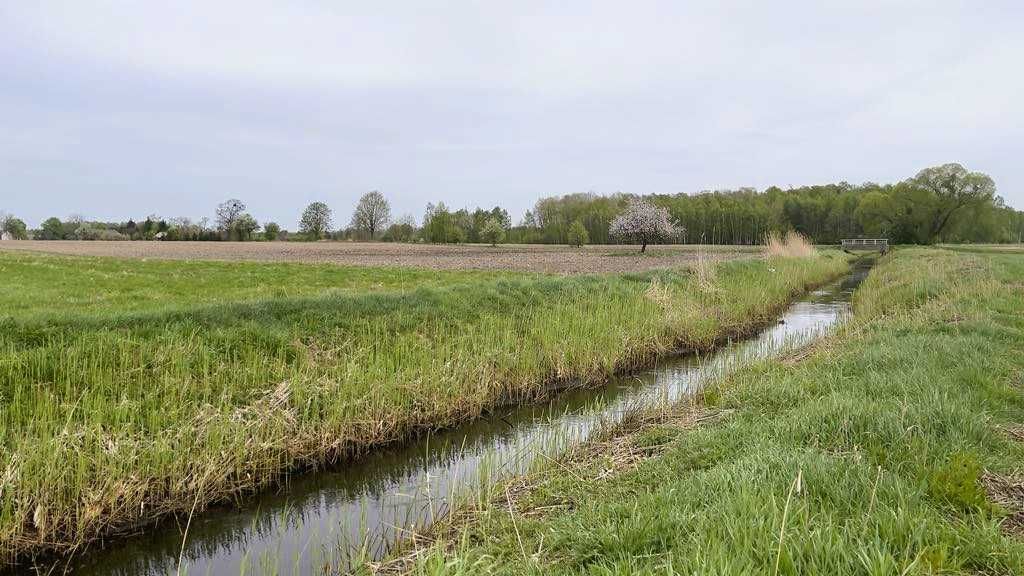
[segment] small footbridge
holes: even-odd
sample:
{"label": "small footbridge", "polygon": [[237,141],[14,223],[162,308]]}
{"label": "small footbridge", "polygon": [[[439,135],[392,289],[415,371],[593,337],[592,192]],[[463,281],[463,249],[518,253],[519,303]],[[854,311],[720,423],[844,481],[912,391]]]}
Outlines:
{"label": "small footbridge", "polygon": [[889,251],[888,238],[872,239],[856,238],[858,239],[841,239],[841,245],[842,249],[847,252],[860,251],[877,251],[884,254]]}

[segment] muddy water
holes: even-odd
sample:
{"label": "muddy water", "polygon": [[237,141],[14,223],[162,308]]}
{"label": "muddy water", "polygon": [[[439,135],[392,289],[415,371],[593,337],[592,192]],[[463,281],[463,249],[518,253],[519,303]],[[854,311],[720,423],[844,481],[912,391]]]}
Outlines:
{"label": "muddy water", "polygon": [[186,520],[167,522],[89,553],[56,570],[80,575],[193,574],[315,574],[344,571],[351,562],[380,557],[409,529],[426,526],[445,511],[452,499],[467,498],[501,475],[525,470],[543,453],[552,455],[586,438],[601,426],[616,422],[626,411],[679,400],[699,387],[701,382],[746,361],[770,356],[817,339],[848,316],[852,292],[869,272],[863,265],[842,280],[810,294],[793,304],[775,325],[768,327],[753,339],[729,344],[708,357],[685,356],[665,360],[644,372],[617,379],[602,388],[562,393],[548,403],[501,411],[452,430],[401,447],[383,450],[341,468],[297,476],[277,492],[265,494],[232,508],[214,508],[192,518],[183,544]]}

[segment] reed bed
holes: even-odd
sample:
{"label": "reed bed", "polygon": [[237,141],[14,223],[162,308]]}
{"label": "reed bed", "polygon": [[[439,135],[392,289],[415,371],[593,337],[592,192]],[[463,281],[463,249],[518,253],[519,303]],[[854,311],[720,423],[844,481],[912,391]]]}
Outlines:
{"label": "reed bed", "polygon": [[[347,281],[345,274],[312,282],[302,265],[219,263],[207,271],[195,262],[148,262],[0,255],[5,281],[18,288],[0,296],[6,315],[0,317],[0,555],[5,560],[47,552],[69,552],[100,536],[130,529],[166,515],[191,512],[272,484],[289,471],[348,458],[423,431],[451,426],[502,404],[530,401],[559,386],[590,386],[674,349],[706,350],[726,338],[747,333],[769,320],[795,295],[844,271],[848,263],[838,255],[724,262],[698,275],[687,269],[622,275],[566,277],[460,272],[449,273],[362,269],[358,281]],[[158,299],[138,290],[139,278],[118,282],[115,269],[130,277],[136,265],[142,265]],[[53,306],[27,298],[32,292],[47,294]],[[95,306],[81,300],[82,293],[99,299]],[[58,275],[61,288],[45,283]]]}

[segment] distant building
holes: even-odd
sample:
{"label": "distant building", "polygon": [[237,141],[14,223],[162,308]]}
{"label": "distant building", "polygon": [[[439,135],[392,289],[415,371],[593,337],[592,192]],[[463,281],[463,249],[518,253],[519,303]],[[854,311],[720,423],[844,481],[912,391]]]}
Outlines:
{"label": "distant building", "polygon": [[7,232],[3,232],[1,233],[0,234],[0,241],[3,241],[14,240],[13,235]]}

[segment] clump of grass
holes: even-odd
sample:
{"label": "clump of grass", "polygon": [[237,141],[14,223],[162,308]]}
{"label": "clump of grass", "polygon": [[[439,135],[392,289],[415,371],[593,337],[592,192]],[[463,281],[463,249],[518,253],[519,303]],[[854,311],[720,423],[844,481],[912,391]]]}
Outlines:
{"label": "clump of grass", "polygon": [[815,256],[817,252],[813,244],[804,236],[798,232],[794,231],[789,231],[784,236],[780,236],[777,232],[771,232],[766,237],[763,251],[764,257],[787,258],[803,258]]}
{"label": "clump of grass", "polygon": [[968,452],[955,452],[946,461],[935,467],[929,477],[928,484],[928,490],[932,497],[961,511],[976,511],[985,508],[987,503],[981,483],[982,466],[976,455]]}
{"label": "clump of grass", "polygon": [[717,290],[717,267],[712,260],[709,259],[703,250],[698,252],[698,256],[691,268],[694,274],[698,286],[703,293],[710,293]]}

